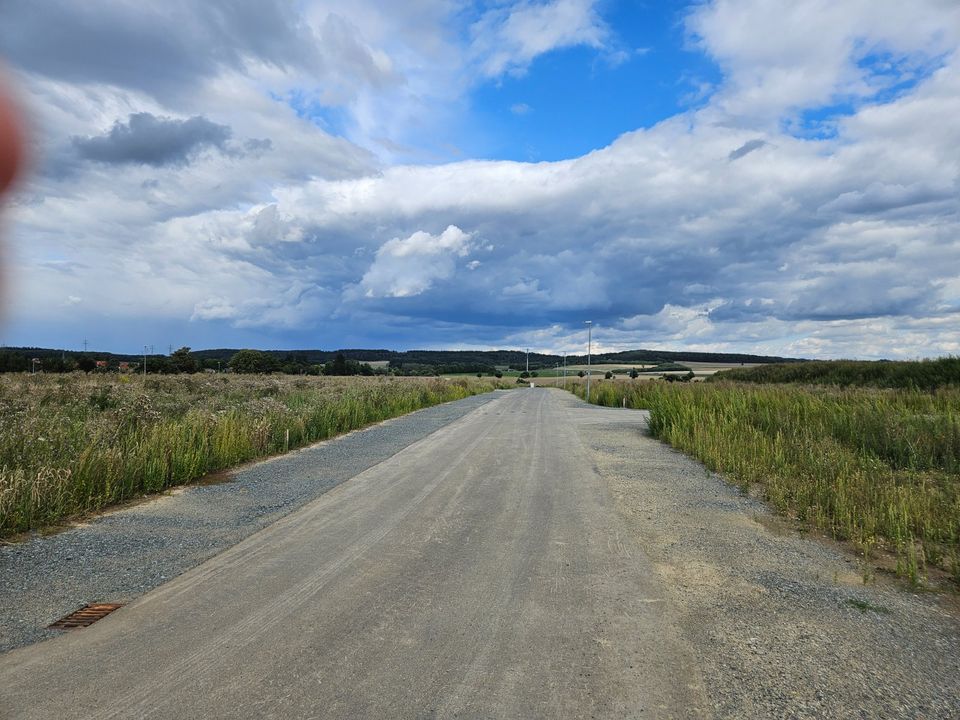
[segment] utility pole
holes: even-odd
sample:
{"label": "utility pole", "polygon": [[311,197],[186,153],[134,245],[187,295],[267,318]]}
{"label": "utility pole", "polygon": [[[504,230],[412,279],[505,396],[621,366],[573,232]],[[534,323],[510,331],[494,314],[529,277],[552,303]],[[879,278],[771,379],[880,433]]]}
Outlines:
{"label": "utility pole", "polygon": [[146,377],[147,371],[147,353],[148,347],[145,343],[144,348],[144,352],[143,373],[144,377]]}
{"label": "utility pole", "polygon": [[83,341],[83,345],[84,353],[86,353],[87,352],[88,342],[86,338]]}
{"label": "utility pole", "polygon": [[527,348],[526,351],[526,372],[529,373],[529,348]]}
{"label": "utility pole", "polygon": [[564,353],[563,356],[563,387],[565,391],[566,389],[566,376],[567,378],[566,369],[567,364],[566,361],[566,353]]}
{"label": "utility pole", "polygon": [[591,365],[592,335],[592,321],[587,320],[586,324],[588,328],[588,363],[587,376],[586,399],[589,404],[590,400]]}

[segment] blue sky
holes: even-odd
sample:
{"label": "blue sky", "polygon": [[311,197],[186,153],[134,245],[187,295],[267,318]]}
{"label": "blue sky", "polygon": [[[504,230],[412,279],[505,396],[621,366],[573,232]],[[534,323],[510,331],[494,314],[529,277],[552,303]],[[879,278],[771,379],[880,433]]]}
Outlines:
{"label": "blue sky", "polygon": [[31,121],[34,168],[4,212],[8,312],[0,337],[5,344],[135,351],[143,347],[527,347],[556,352],[578,350],[587,318],[602,349],[652,347],[823,357],[917,357],[960,352],[960,206],[960,70],[960,7],[929,0],[904,5],[890,0],[706,0],[694,3],[615,0],[419,0],[409,3],[345,0],[122,4],[58,0],[8,8],[0,36],[9,76]]}
{"label": "blue sky", "polygon": [[605,52],[582,46],[558,50],[538,58],[521,76],[508,76],[481,84],[472,91],[469,102],[472,112],[460,144],[471,156],[522,161],[553,161],[577,157],[608,145],[625,132],[648,127],[703,102],[702,87],[717,85],[720,75],[712,60],[686,43],[683,20],[688,4],[679,2],[641,3],[624,0],[603,5],[603,17],[616,34],[615,49]]}

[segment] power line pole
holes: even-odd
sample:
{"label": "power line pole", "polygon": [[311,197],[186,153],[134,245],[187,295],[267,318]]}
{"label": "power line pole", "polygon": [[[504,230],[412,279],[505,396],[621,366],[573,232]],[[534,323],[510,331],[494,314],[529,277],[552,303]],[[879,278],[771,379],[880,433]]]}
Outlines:
{"label": "power line pole", "polygon": [[566,357],[566,352],[563,355],[563,387],[565,391],[566,389],[567,368]]}
{"label": "power line pole", "polygon": [[83,341],[83,345],[84,353],[86,353],[87,352],[88,342],[86,338]]}
{"label": "power line pole", "polygon": [[592,321],[587,320],[586,324],[588,328],[588,363],[587,376],[586,399],[589,404],[590,400],[591,367],[592,334]]}
{"label": "power line pole", "polygon": [[144,354],[143,373],[144,377],[146,377],[147,371],[147,351],[148,347],[145,343],[144,348]]}
{"label": "power line pole", "polygon": [[529,373],[529,348],[527,348],[526,351],[526,372]]}

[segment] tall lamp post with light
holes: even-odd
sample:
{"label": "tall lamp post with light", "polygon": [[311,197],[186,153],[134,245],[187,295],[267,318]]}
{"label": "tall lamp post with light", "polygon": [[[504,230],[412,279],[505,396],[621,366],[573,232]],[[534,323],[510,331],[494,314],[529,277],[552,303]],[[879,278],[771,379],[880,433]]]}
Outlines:
{"label": "tall lamp post with light", "polygon": [[586,399],[589,404],[590,400],[591,367],[592,330],[592,321],[584,321],[588,328],[588,361],[587,376]]}

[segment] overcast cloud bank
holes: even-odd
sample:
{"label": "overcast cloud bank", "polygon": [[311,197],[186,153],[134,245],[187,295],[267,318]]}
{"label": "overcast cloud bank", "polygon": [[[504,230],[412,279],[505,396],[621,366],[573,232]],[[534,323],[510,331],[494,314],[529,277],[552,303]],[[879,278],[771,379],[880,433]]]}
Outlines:
{"label": "overcast cloud bank", "polygon": [[724,0],[693,6],[683,17],[690,44],[716,61],[724,80],[688,111],[629,133],[585,156],[547,164],[484,160],[397,162],[426,148],[476,85],[523,72],[541,56],[569,47],[590,48],[600,63],[615,63],[623,48],[594,1],[513,2],[485,11],[433,0],[386,10],[372,0],[300,5],[276,3],[19,4],[7,11],[0,37],[36,127],[37,171],[11,207],[7,344],[77,345],[85,335],[97,346],[129,351],[148,343],[217,346],[529,347],[580,352],[583,320],[595,321],[600,348],[662,347],[821,357],[918,357],[960,351],[960,7],[935,0],[822,2]]}

